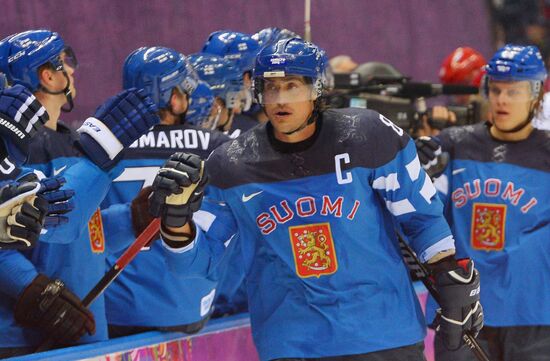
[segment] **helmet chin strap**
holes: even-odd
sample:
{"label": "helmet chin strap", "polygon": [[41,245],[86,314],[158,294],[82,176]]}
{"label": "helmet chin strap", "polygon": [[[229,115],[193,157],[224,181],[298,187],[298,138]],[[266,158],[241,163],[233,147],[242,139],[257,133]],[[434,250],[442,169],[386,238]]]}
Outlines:
{"label": "helmet chin strap", "polygon": [[63,68],[62,72],[66,80],[66,85],[63,90],[54,92],[41,85],[40,88],[45,92],[49,94],[54,95],[64,94],[67,100],[68,106],[67,108],[63,107],[62,106],[61,111],[66,112],[70,112],[73,110],[74,106],[73,100],[70,88],[71,83],[69,78],[68,75],[64,69]]}
{"label": "helmet chin strap", "polygon": [[318,99],[320,98],[316,98],[314,102],[314,107],[312,111],[308,117],[300,126],[293,130],[288,132],[281,132],[286,135],[290,135],[300,131],[307,127],[309,125],[313,123],[317,120],[319,114],[318,107]]}
{"label": "helmet chin strap", "polygon": [[307,127],[309,125],[315,122],[316,118],[316,116],[314,116],[314,112],[312,110],[312,112],[308,117],[300,126],[293,130],[288,132],[281,132],[286,135],[290,135],[300,131]]}

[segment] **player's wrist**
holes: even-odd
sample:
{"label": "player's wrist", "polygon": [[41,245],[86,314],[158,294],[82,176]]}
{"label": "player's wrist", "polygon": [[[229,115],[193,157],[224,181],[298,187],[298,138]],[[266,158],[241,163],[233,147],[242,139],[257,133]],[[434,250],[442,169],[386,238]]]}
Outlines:
{"label": "player's wrist", "polygon": [[161,222],[161,227],[160,231],[163,241],[171,248],[182,248],[187,246],[192,243],[196,236],[196,227],[193,221],[190,221],[180,227],[171,227]]}
{"label": "player's wrist", "polygon": [[431,265],[444,259],[448,257],[453,256],[452,259],[454,259],[454,256],[456,252],[455,249],[447,249],[449,250],[444,250],[439,252],[430,258],[427,262],[427,264]]}

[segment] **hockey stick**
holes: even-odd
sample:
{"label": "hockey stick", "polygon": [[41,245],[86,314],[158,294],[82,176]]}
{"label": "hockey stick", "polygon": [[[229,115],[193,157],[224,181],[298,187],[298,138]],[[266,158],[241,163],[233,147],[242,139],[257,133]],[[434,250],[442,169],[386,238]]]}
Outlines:
{"label": "hockey stick", "polygon": [[[156,218],[150,223],[136,239],[116,261],[114,265],[109,270],[97,283],[92,289],[84,298],[82,302],[84,307],[88,308],[94,300],[102,294],[106,289],[119,275],[122,271],[138,254],[143,247],[152,241],[154,237],[160,230],[160,218]],[[35,352],[41,352],[49,350],[53,346],[55,341],[49,337],[37,348]]]}
{"label": "hockey stick", "polygon": [[[430,273],[426,267],[422,264],[408,244],[398,235],[401,252],[405,262],[410,271],[414,273],[417,278],[420,279],[430,294],[439,305],[439,294],[433,282],[429,278]],[[476,340],[470,332],[466,332],[463,336],[463,340],[466,345],[469,346],[476,357],[479,361],[490,361],[487,354],[485,352],[479,345]]]}
{"label": "hockey stick", "polygon": [[304,40],[311,42],[311,25],[310,21],[311,17],[311,0],[305,0],[304,7]]}

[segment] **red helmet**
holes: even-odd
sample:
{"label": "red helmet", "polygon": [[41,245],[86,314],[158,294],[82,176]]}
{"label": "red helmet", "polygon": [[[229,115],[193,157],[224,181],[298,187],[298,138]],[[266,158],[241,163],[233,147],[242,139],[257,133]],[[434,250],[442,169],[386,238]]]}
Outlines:
{"label": "red helmet", "polygon": [[439,74],[440,79],[443,84],[459,84],[470,85],[479,87],[482,78],[484,74],[484,67],[487,63],[484,57],[477,51],[469,47],[459,47],[452,52],[443,62],[440,69]]}

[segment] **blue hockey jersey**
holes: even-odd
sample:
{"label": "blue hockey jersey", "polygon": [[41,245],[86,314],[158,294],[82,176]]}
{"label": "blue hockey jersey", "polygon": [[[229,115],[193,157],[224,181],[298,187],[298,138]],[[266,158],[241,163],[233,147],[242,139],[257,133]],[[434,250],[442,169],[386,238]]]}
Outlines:
{"label": "blue hockey jersey", "polygon": [[[124,271],[106,291],[107,315],[109,324],[123,326],[169,327],[185,325],[197,322],[210,314],[218,278],[216,268],[211,266],[210,260],[211,250],[208,244],[201,240],[197,240],[191,257],[194,267],[200,268],[201,272],[194,272],[184,261],[182,255],[168,251],[163,247],[161,242],[154,242],[151,248],[142,252],[126,267]],[[206,130],[187,124],[181,125],[158,125],[127,149],[124,159],[117,165],[122,174],[116,179],[103,204],[104,207],[116,204],[129,204],[141,188],[150,185],[162,165],[172,153],[185,151],[206,158],[213,149],[229,139],[223,134]],[[117,218],[118,223],[122,222],[127,229],[132,230],[129,213],[126,217]],[[169,267],[170,261],[184,268],[184,272]],[[107,260],[110,267],[120,254],[114,254]],[[132,240],[136,237],[131,233],[126,236]]]}
{"label": "blue hockey jersey", "polygon": [[[113,171],[106,173],[80,154],[73,144],[77,134],[59,122],[57,132],[47,128],[32,142],[29,160],[30,167],[46,176],[63,175],[67,180],[66,188],[75,190],[75,209],[66,215],[70,218],[68,223],[49,230],[41,236],[40,241],[33,250],[22,252],[13,251],[0,253],[0,347],[21,347],[38,345],[42,338],[34,331],[18,327],[13,318],[14,303],[18,296],[38,273],[43,273],[52,278],[60,278],[76,294],[82,299],[105,273],[105,242],[103,234],[101,217],[96,210],[107,191],[112,180],[117,174]],[[79,341],[83,343],[108,339],[104,303],[104,297],[99,297],[90,307],[96,322],[96,334],[92,336],[85,336]]]}
{"label": "blue hockey jersey", "polygon": [[[476,125],[446,129],[440,134],[443,150],[448,152],[451,160],[442,176],[435,182],[445,206],[445,211],[455,236],[458,257],[471,257],[480,273],[481,291],[481,302],[484,308],[485,324],[489,326],[507,326],[550,325],[550,189],[550,131],[534,130],[527,139],[517,142],[505,142],[494,139],[489,133],[489,124],[481,123]],[[432,315],[435,306],[431,300],[427,313]]]}
{"label": "blue hockey jersey", "polygon": [[[218,201],[220,211],[229,209],[236,222],[235,232],[246,271],[249,306],[254,340],[262,360],[281,358],[322,357],[370,352],[413,344],[422,340],[425,333],[424,318],[398,247],[394,229],[399,226],[410,240],[411,245],[424,261],[441,251],[454,248],[451,232],[442,214],[443,207],[430,180],[420,166],[414,144],[405,133],[386,118],[376,112],[360,109],[325,110],[313,137],[300,143],[281,143],[273,137],[270,123],[261,125],[215,150],[208,160],[207,167],[211,181],[208,191],[209,201]],[[219,238],[219,243],[230,238],[230,233]]]}

